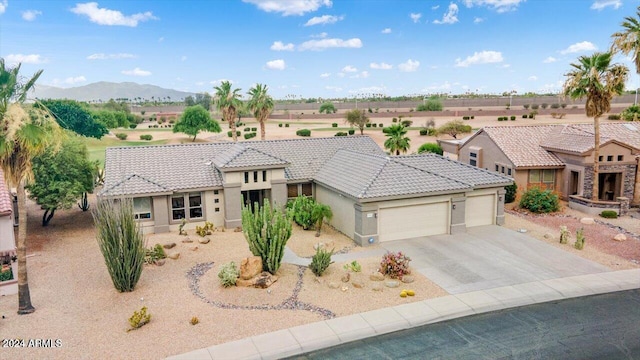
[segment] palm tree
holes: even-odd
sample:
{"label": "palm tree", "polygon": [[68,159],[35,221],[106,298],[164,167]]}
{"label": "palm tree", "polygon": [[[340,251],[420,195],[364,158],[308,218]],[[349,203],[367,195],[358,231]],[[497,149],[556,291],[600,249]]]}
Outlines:
{"label": "palm tree", "polygon": [[26,83],[21,82],[19,75],[20,64],[13,68],[5,67],[4,59],[0,59],[0,167],[3,171],[8,185],[17,187],[19,225],[17,250],[18,266],[18,297],[19,303],[18,314],[29,314],[36,310],[31,303],[27,272],[26,256],[27,238],[27,219],[25,182],[32,177],[31,164],[33,157],[43,153],[47,147],[51,146],[62,137],[62,132],[53,118],[40,109],[32,107],[26,111],[22,104],[30,91],[41,74],[42,70],[37,71]]}
{"label": "palm tree", "polygon": [[265,140],[265,124],[274,107],[274,103],[272,97],[268,93],[268,87],[262,84],[258,84],[247,91],[250,98],[247,105],[249,109],[260,124],[261,140]]}
{"label": "palm tree", "polygon": [[232,90],[230,81],[223,81],[220,86],[214,87],[215,91],[215,101],[217,109],[221,111],[224,120],[228,122],[232,133],[233,141],[237,141],[236,126],[235,120],[237,115],[237,111],[242,105],[238,91],[242,90],[238,88]]}
{"label": "palm tree", "polygon": [[333,216],[332,210],[328,205],[317,203],[315,203],[312,209],[311,217],[316,224],[317,231],[315,235],[316,237],[320,236],[322,224],[324,219],[330,220]]}
{"label": "palm tree", "polygon": [[405,153],[409,150],[410,146],[410,138],[406,137],[407,129],[401,124],[395,124],[382,130],[388,138],[384,143],[384,147],[392,153],[394,153],[399,156],[401,152]]}
{"label": "palm tree", "polygon": [[606,53],[595,53],[590,56],[580,56],[577,63],[571,63],[573,69],[566,74],[567,79],[564,84],[563,90],[564,94],[569,96],[573,99],[581,99],[586,97],[585,110],[587,117],[594,117],[594,156],[592,200],[599,200],[599,180],[598,176],[599,168],[600,132],[599,119],[602,115],[610,110],[610,103],[614,95],[619,95],[623,93],[629,70],[625,66],[618,64],[611,64],[612,53]]}
{"label": "palm tree", "polygon": [[[621,24],[623,31],[616,32],[612,36],[612,40],[611,53],[620,52],[625,55],[633,54],[633,58],[636,69],[636,73],[640,74],[640,19],[639,19],[632,17],[625,17],[624,21]],[[640,7],[637,8],[637,16],[640,18]]]}

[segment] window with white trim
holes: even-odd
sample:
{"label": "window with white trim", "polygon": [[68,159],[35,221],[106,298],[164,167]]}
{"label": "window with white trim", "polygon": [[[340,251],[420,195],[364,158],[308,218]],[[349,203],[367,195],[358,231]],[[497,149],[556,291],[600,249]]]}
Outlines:
{"label": "window with white trim", "polygon": [[190,193],[188,194],[178,194],[171,197],[171,204],[172,220],[177,221],[183,219],[191,220],[192,219],[203,219],[202,194],[200,193]]}
{"label": "window with white trim", "polygon": [[152,214],[151,197],[139,197],[137,198],[133,198],[133,202],[134,218],[137,220],[149,220],[152,218]]}

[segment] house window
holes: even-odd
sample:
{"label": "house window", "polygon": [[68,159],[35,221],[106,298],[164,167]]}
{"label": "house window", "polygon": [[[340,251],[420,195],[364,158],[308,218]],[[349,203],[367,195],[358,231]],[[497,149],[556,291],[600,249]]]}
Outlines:
{"label": "house window", "polygon": [[610,155],[608,156],[607,157],[607,161],[609,162],[613,161],[613,157],[614,156]]}
{"label": "house window", "polygon": [[192,193],[188,194],[183,194],[172,196],[171,201],[172,220],[180,220],[187,217],[186,215],[188,210],[188,219],[199,219],[203,217],[202,198],[201,193]]}
{"label": "house window", "polygon": [[221,208],[217,207],[213,210],[216,212],[220,212],[220,209]]}
{"label": "house window", "polygon": [[312,196],[312,184],[310,183],[305,183],[303,184],[302,185],[302,195],[307,196]]}
{"label": "house window", "polygon": [[173,196],[171,199],[172,215],[172,219],[175,220],[180,220],[186,218],[185,207],[185,200],[183,195],[179,195],[181,196]]}
{"label": "house window", "polygon": [[540,183],[540,170],[530,170],[529,173],[529,183]]}
{"label": "house window", "polygon": [[219,190],[215,190],[213,191],[214,195],[218,195],[219,194]]}
{"label": "house window", "polygon": [[200,193],[191,193],[193,194],[189,194],[189,215],[190,219],[201,218],[203,217],[202,201],[202,197]]}
{"label": "house window", "polygon": [[499,170],[499,165],[496,164],[495,167],[495,171],[498,172]]}
{"label": "house window", "polygon": [[219,203],[219,199],[217,197],[215,200],[214,198],[214,203],[217,203],[215,204]]}
{"label": "house window", "polygon": [[599,162],[602,162],[603,160],[603,156],[599,156],[598,159]]}
{"label": "house window", "polygon": [[505,172],[505,168],[503,165],[501,168],[501,173],[504,174]]}
{"label": "house window", "polygon": [[249,183],[249,172],[244,172],[244,183],[247,184]]}
{"label": "house window", "polygon": [[470,157],[473,158],[477,158],[477,153],[473,152],[470,152]]}
{"label": "house window", "polygon": [[146,220],[151,219],[151,212],[152,214],[151,205],[151,197],[142,197],[140,198],[134,198],[133,200],[134,218],[137,220]]}
{"label": "house window", "polygon": [[477,161],[474,159],[470,159],[469,163],[471,164],[469,165],[476,166],[477,166]]}
{"label": "house window", "polygon": [[555,179],[555,170],[543,170],[543,177],[542,182],[546,184],[553,184]]}
{"label": "house window", "polygon": [[263,169],[262,174],[262,181],[265,182],[267,181],[267,171],[264,171]]}
{"label": "house window", "polygon": [[508,175],[511,176],[512,174],[512,170],[513,169],[509,168],[507,170]]}
{"label": "house window", "polygon": [[623,155],[618,155],[617,157],[617,161],[623,161],[624,157]]}
{"label": "house window", "polygon": [[253,182],[256,183],[258,182],[258,173],[259,172],[255,171],[253,173]]}
{"label": "house window", "polygon": [[296,184],[288,184],[287,187],[287,197],[291,199],[292,198],[296,198],[298,195],[298,185]]}

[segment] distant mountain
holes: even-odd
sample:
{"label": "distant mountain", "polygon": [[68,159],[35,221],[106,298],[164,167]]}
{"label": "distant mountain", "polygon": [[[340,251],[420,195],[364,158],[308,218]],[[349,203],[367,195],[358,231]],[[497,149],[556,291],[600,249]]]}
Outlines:
{"label": "distant mountain", "polygon": [[44,85],[36,85],[34,92],[31,96],[41,99],[70,99],[80,101],[107,101],[111,99],[125,98],[131,100],[139,98],[148,100],[157,99],[179,101],[190,95],[194,97],[194,93],[180,91],[162,88],[158,86],[146,84],[139,84],[131,82],[114,83],[112,82],[97,82],[82,86],[69,88],[61,88]]}

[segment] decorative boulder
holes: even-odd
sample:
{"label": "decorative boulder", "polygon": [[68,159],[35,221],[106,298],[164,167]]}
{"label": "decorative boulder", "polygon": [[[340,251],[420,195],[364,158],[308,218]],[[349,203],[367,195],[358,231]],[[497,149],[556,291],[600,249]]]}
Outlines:
{"label": "decorative boulder", "polygon": [[595,220],[592,218],[585,217],[580,219],[580,223],[588,225],[595,224]]}
{"label": "decorative boulder", "polygon": [[385,278],[385,276],[381,273],[377,271],[376,272],[371,274],[370,276],[370,280],[373,281],[383,281]]}
{"label": "decorative boulder", "polygon": [[171,243],[167,243],[163,244],[163,248],[166,249],[171,249],[175,247],[176,245],[176,243],[174,242],[169,242]]}
{"label": "decorative boulder", "polygon": [[208,244],[211,240],[210,238],[206,237],[204,238],[202,238],[197,241],[201,244]]}
{"label": "decorative boulder", "polygon": [[626,241],[627,239],[626,235],[621,233],[620,233],[616,235],[615,235],[613,239],[613,240],[618,241]]}
{"label": "decorative boulder", "polygon": [[250,287],[263,288],[267,288],[277,281],[278,277],[267,272],[262,272],[256,276],[251,279],[246,280],[244,279],[238,279],[236,282],[236,286]]}
{"label": "decorative boulder", "polygon": [[167,257],[173,260],[177,260],[180,256],[180,253],[178,252],[174,253],[172,253],[167,255]]}
{"label": "decorative boulder", "polygon": [[342,282],[346,283],[350,281],[350,273],[344,273],[346,274],[342,275],[341,280]]}
{"label": "decorative boulder", "polygon": [[242,259],[240,266],[240,279],[249,280],[253,278],[262,272],[263,266],[261,257],[257,256],[254,256]]}

